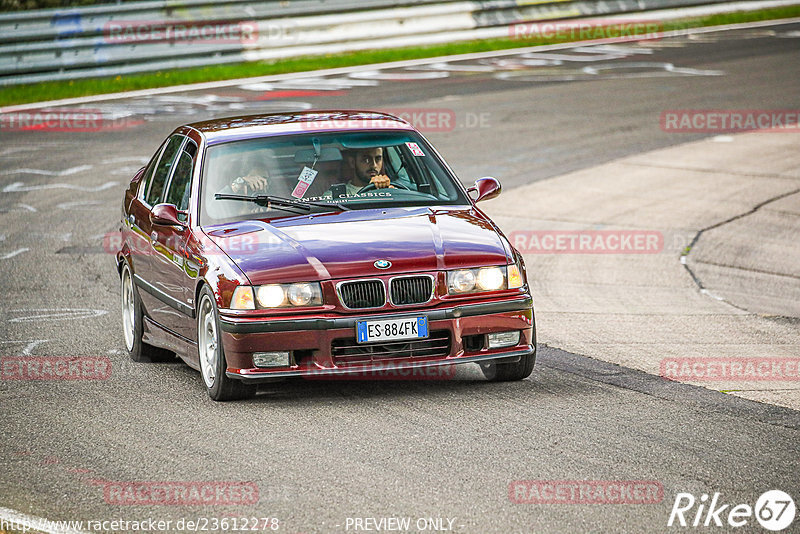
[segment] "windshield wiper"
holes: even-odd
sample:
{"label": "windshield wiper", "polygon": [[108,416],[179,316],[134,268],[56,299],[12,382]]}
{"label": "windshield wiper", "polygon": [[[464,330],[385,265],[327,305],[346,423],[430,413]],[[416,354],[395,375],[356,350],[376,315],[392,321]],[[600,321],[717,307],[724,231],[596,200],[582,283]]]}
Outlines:
{"label": "windshield wiper", "polygon": [[306,212],[310,211],[312,206],[329,208],[334,207],[346,212],[352,209],[339,203],[332,203],[312,202],[267,195],[257,195],[251,196],[230,194],[216,193],[214,199],[221,200],[240,200],[253,202],[259,205],[267,207],[268,210],[273,207],[284,208],[296,208]]}

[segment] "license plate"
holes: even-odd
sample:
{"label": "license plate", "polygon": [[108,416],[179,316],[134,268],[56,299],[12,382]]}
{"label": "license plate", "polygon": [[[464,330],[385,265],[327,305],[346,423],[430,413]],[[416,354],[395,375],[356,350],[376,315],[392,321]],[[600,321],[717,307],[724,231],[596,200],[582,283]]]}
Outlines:
{"label": "license plate", "polygon": [[393,319],[362,321],[358,321],[356,325],[357,343],[368,343],[386,341],[427,338],[428,336],[428,325],[426,316],[418,316]]}

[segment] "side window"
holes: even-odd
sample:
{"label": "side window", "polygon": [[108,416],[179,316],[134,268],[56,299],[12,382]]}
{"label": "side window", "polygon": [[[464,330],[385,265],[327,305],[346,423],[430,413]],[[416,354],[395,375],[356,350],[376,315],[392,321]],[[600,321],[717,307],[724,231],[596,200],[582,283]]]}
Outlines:
{"label": "side window", "polygon": [[143,200],[146,192],[149,188],[154,170],[158,163],[161,154],[166,144],[164,141],[148,164],[147,168],[143,177],[142,177],[138,193],[138,197]]}
{"label": "side window", "polygon": [[152,206],[158,204],[161,200],[165,185],[174,161],[177,155],[184,138],[183,136],[175,135],[169,141],[154,172],[145,197],[145,201]]}
{"label": "side window", "polygon": [[[197,148],[193,141],[189,140],[184,148],[181,152],[175,164],[175,170],[166,197],[166,202],[177,206],[178,210],[183,211],[188,210],[191,187],[191,180],[193,172],[193,157],[196,153]],[[185,220],[186,214],[181,214],[178,216]]]}
{"label": "side window", "polygon": [[396,147],[391,146],[384,148],[385,159],[384,164],[385,167],[390,167],[397,178],[393,177],[405,185],[412,185],[411,180],[408,175],[408,171],[405,167],[405,163],[402,159],[402,155]]}

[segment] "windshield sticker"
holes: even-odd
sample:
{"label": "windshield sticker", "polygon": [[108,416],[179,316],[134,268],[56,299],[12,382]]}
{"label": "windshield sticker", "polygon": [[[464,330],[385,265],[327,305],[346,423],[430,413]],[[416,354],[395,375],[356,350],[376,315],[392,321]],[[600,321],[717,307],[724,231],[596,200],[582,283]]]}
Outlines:
{"label": "windshield sticker", "polygon": [[298,183],[290,195],[296,198],[302,198],[305,193],[313,182],[318,173],[319,172],[306,166],[305,165],[298,179]]}
{"label": "windshield sticker", "polygon": [[417,157],[424,157],[425,155],[424,153],[418,145],[417,143],[411,142],[405,142],[406,146],[410,149],[413,155]]}

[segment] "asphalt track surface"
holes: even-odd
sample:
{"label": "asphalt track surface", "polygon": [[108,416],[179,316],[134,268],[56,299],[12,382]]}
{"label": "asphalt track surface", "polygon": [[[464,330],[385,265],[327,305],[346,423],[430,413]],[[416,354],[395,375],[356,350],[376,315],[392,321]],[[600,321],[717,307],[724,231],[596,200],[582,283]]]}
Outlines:
{"label": "asphalt track surface", "polygon": [[[410,518],[414,532],[421,517],[458,532],[668,532],[667,521],[677,493],[719,494],[721,503],[753,505],[764,490],[777,489],[800,496],[800,412],[739,399],[542,346],[533,376],[515,384],[486,383],[476,366],[461,367],[454,380],[381,382],[299,381],[270,384],[252,401],[221,404],[207,399],[199,374],[180,363],[134,364],[123,354],[117,276],[102,237],[116,228],[123,185],[174,127],[189,121],[236,114],[315,108],[438,110],[456,122],[421,128],[467,184],[483,174],[500,177],[508,195],[515,187],[607,161],[700,138],[705,134],[673,134],[658,127],[663,110],[697,108],[796,109],[800,76],[800,24],[591,49],[563,50],[558,57],[508,55],[493,59],[336,77],[333,81],[308,80],[147,97],[78,106],[100,111],[115,127],[101,132],[0,131],[0,356],[108,356],[112,362],[111,378],[98,381],[0,381],[0,506],[36,516],[64,520],[172,520],[171,532],[180,519],[237,517],[278,518],[281,532],[354,532],[354,518]],[[508,490],[516,480],[653,481],[663,486],[663,498],[652,504],[531,504],[511,502]],[[174,483],[187,481],[253,483],[259,492],[254,505],[119,505],[110,493],[128,482]],[[764,532],[753,518],[737,531]]]}

